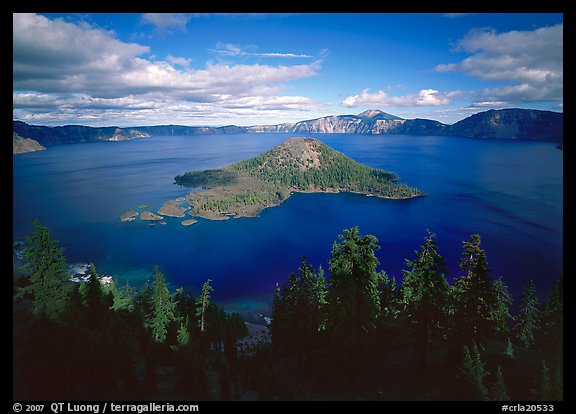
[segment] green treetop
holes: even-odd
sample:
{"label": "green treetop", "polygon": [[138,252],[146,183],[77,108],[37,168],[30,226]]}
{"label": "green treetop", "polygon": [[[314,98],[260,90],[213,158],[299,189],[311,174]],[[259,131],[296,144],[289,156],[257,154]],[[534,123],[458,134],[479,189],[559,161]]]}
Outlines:
{"label": "green treetop", "polygon": [[49,228],[43,227],[37,219],[34,223],[34,230],[27,238],[23,256],[26,263],[22,269],[31,273],[29,285],[21,289],[17,295],[32,294],[32,311],[37,317],[55,320],[59,318],[69,302],[69,293],[71,289],[66,267],[66,261],[63,250],[52,237]]}

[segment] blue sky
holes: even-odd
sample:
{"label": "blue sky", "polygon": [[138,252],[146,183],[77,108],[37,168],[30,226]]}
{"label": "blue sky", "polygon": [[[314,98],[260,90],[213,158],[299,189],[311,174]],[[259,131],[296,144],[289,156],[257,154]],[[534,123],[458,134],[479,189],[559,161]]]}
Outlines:
{"label": "blue sky", "polygon": [[248,125],[292,122],[335,114],[356,114],[368,109],[378,109],[405,118],[428,118],[451,124],[474,113],[494,108],[515,107],[563,111],[563,16],[559,14],[374,14],[169,14],[97,14],[13,14],[13,118],[33,124],[48,125],[80,124],[98,126],[111,125],[124,126],[171,124],[194,125]]}

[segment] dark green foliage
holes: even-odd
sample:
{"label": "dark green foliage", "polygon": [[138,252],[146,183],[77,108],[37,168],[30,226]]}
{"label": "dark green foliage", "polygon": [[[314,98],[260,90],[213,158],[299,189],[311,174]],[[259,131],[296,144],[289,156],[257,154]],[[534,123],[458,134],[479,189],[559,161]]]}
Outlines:
{"label": "dark green foliage", "polygon": [[512,299],[509,293],[506,284],[499,278],[493,282],[493,292],[495,299],[494,305],[492,310],[491,319],[494,324],[495,333],[497,337],[502,339],[507,337],[509,333],[509,323],[513,318],[510,313],[510,307],[512,303]]}
{"label": "dark green foliage", "polygon": [[115,311],[126,311],[131,312],[134,310],[135,302],[135,294],[134,289],[130,287],[127,281],[125,286],[123,290],[119,289],[115,278],[112,281],[111,291],[113,299],[113,304],[111,309]]}
{"label": "dark green foliage", "polygon": [[509,401],[510,399],[504,380],[501,368],[502,367],[498,366],[496,377],[496,381],[492,389],[492,400],[497,401]]}
{"label": "dark green foliage", "polygon": [[474,344],[471,351],[467,346],[464,346],[464,358],[461,369],[464,376],[472,386],[474,397],[473,399],[488,400],[488,391],[483,382],[484,378],[489,374],[485,369],[485,364],[481,359],[480,352],[477,344]]}
{"label": "dark green foliage", "polygon": [[414,261],[406,260],[406,264],[412,269],[404,272],[403,291],[403,301],[406,306],[406,311],[414,325],[415,333],[415,349],[419,365],[426,365],[428,357],[428,344],[430,340],[430,336],[434,331],[439,332],[446,323],[449,287],[445,277],[445,263],[438,250],[435,234],[428,232],[420,251],[415,252],[416,257]]}
{"label": "dark green foliage", "polygon": [[398,286],[394,277],[389,277],[385,271],[381,271],[377,274],[379,279],[378,286],[378,290],[380,293],[380,318],[386,320],[392,320],[396,318],[400,312],[401,300],[401,293],[398,288]]}
{"label": "dark green foliage", "polygon": [[529,348],[534,344],[534,335],[538,325],[540,314],[538,297],[537,297],[534,283],[531,279],[524,289],[522,295],[520,309],[516,318],[517,322],[515,327],[516,337],[524,347]]}
{"label": "dark green foliage", "polygon": [[188,317],[186,317],[185,321],[184,321],[180,323],[180,327],[177,333],[177,343],[179,348],[184,348],[188,346],[190,342],[189,323]]}
{"label": "dark green foliage", "polygon": [[149,311],[146,315],[146,320],[145,325],[150,331],[155,342],[164,342],[166,338],[169,323],[175,319],[174,310],[174,305],[171,300],[171,296],[162,273],[156,267],[154,276],[154,280],[150,293],[151,297],[145,299],[149,302]]}
{"label": "dark green foliage", "polygon": [[52,238],[50,230],[42,226],[37,219],[34,223],[34,230],[26,239],[26,245],[23,256],[26,263],[21,270],[30,272],[30,284],[18,291],[17,298],[29,294],[32,298],[32,311],[36,317],[58,320],[69,302],[70,283],[66,268],[66,260],[63,253],[63,248],[58,247],[57,242]]}
{"label": "dark green foliage", "polygon": [[464,242],[463,256],[460,263],[460,267],[464,271],[464,275],[457,279],[452,290],[454,320],[453,339],[457,344],[464,344],[473,342],[482,343],[494,335],[496,331],[493,318],[496,302],[493,281],[490,276],[485,252],[481,247],[481,237],[477,234],[473,234],[468,242]]}
{"label": "dark green foliage", "polygon": [[514,350],[513,345],[510,339],[508,337],[505,348],[504,353],[505,356],[510,359],[514,359]]}
{"label": "dark green foliage", "polygon": [[550,295],[545,302],[540,321],[539,341],[545,348],[562,355],[563,345],[563,277],[561,277],[555,285]]}
{"label": "dark green foliage", "polygon": [[100,282],[99,276],[93,263],[90,263],[90,276],[88,281],[86,284],[85,299],[85,303],[87,307],[92,308],[97,308],[102,305],[104,296]]}
{"label": "dark green foliage", "polygon": [[298,273],[291,273],[288,279],[281,289],[276,290],[273,306],[273,317],[270,329],[274,344],[285,353],[298,356],[304,360],[308,359],[317,346],[318,334],[323,324],[323,307],[325,303],[326,289],[323,272],[316,273],[306,258],[302,256],[300,262]]}
{"label": "dark green foliage", "polygon": [[327,328],[336,340],[357,340],[365,334],[375,331],[380,309],[380,301],[378,288],[380,276],[376,269],[379,264],[374,252],[380,248],[377,238],[372,235],[360,236],[358,226],[344,230],[343,235],[338,236],[340,243],[335,242],[332,248],[329,270],[331,274],[327,299]]}
{"label": "dark green foliage", "polygon": [[217,186],[228,185],[237,181],[236,173],[225,169],[218,169],[216,170],[192,171],[175,177],[175,182],[180,185],[188,187],[197,187],[212,188]]}
{"label": "dark green foliage", "polygon": [[[171,295],[162,274],[155,268],[154,281],[138,292],[128,286],[120,290],[116,284],[101,286],[93,265],[90,279],[67,294],[68,304],[54,322],[45,316],[31,318],[32,299],[17,304],[13,310],[13,392],[15,400],[192,400],[256,398],[261,399],[294,399],[441,400],[460,399],[483,400],[534,399],[563,400],[562,354],[542,337],[548,331],[555,340],[562,341],[562,280],[555,286],[544,307],[538,338],[530,347],[513,348],[511,340],[504,336],[509,318],[509,297],[504,282],[489,279],[485,256],[476,237],[465,246],[464,277],[458,280],[452,294],[444,277],[444,265],[433,235],[429,232],[414,259],[409,261],[402,286],[378,269],[376,237],[360,235],[357,227],[345,231],[333,245],[328,282],[321,267],[316,271],[304,257],[281,289],[277,285],[273,301],[272,342],[237,350],[237,342],[249,332],[239,313],[229,312],[211,302],[211,279],[205,283],[197,300],[181,288]],[[467,319],[484,328],[471,332],[484,341],[460,345],[457,359],[446,358],[449,349],[465,337],[457,331]],[[529,284],[521,302],[537,309],[533,284]],[[425,368],[413,363],[415,347],[417,360],[427,358]],[[485,310],[484,320],[478,317],[478,306]],[[24,278],[13,283],[31,286]],[[31,289],[24,297],[35,298]],[[478,291],[482,301],[473,296]]]}
{"label": "dark green foliage", "polygon": [[203,284],[201,295],[198,299],[197,306],[197,312],[196,314],[198,326],[200,327],[200,331],[203,332],[206,330],[206,314],[210,304],[210,292],[214,291],[210,284],[213,280],[209,279]]}
{"label": "dark green foliage", "polygon": [[393,182],[399,178],[393,173],[365,166],[360,164],[343,154],[314,139],[308,138],[305,141],[312,145],[319,154],[320,164],[319,168],[310,167],[305,160],[294,157],[285,146],[280,145],[251,159],[236,163],[228,167],[229,170],[242,172],[267,182],[273,183],[279,188],[292,188],[300,190],[321,189],[339,189],[345,191],[372,192],[385,196],[399,198],[410,197],[422,194],[417,190],[404,185],[398,185]]}
{"label": "dark green foliage", "polygon": [[[222,169],[190,172],[175,177],[176,182],[182,185],[210,188],[231,186],[216,194],[193,193],[191,202],[196,211],[209,211],[223,213],[241,209],[247,206],[273,206],[287,198],[292,191],[346,191],[372,194],[392,198],[407,198],[423,195],[419,190],[395,182],[398,178],[394,173],[368,167],[358,163],[341,153],[312,138],[291,139],[270,150],[250,159],[238,162]],[[314,153],[314,158],[307,158],[305,147]],[[231,184],[242,183],[236,187]]]}
{"label": "dark green foliage", "polygon": [[[374,252],[379,249],[377,237],[370,235],[361,236],[357,227],[344,230],[344,235],[338,235],[340,241],[333,244],[329,270],[331,275],[327,297],[326,312],[327,319],[326,330],[330,346],[330,352],[337,375],[356,375],[359,368],[357,362],[363,355],[364,347],[376,331],[380,314],[380,297],[379,284],[381,280],[381,275],[376,269],[379,264]],[[342,355],[347,355],[343,360]]]}
{"label": "dark green foliage", "polygon": [[539,395],[539,401],[547,401],[551,399],[552,393],[552,389],[550,377],[550,373],[545,361],[542,361],[542,368],[540,380]]}

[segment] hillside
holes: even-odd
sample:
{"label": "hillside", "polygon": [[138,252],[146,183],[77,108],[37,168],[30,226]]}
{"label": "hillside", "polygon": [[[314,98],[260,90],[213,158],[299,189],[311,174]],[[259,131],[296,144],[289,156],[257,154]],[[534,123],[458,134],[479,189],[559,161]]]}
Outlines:
{"label": "hillside", "polygon": [[519,139],[542,140],[560,143],[563,136],[563,114],[555,112],[547,111],[515,109],[504,109],[500,110],[491,110],[475,114],[452,125],[449,129],[450,135],[474,138],[500,138]]}
{"label": "hillside", "polygon": [[158,136],[184,136],[251,133],[322,133],[365,134],[397,134],[421,136],[427,135],[446,136],[456,136],[474,138],[500,138],[540,140],[560,143],[563,138],[563,114],[555,112],[523,109],[511,109],[491,110],[475,114],[452,125],[444,124],[438,121],[426,119],[405,119],[374,109],[365,111],[357,115],[334,115],[292,123],[286,123],[274,125],[259,125],[243,127],[232,125],[218,127],[170,125],[148,126],[138,126],[126,128],[112,127],[92,127],[73,125],[59,127],[33,126],[20,121],[13,121],[13,131],[18,134],[35,140],[44,146],[68,143],[100,141],[115,141]]}
{"label": "hillside", "polygon": [[243,217],[254,217],[265,208],[279,205],[294,192],[353,192],[391,199],[404,199],[424,195],[420,191],[403,184],[396,183],[398,177],[393,173],[365,166],[313,138],[291,138],[262,154],[250,159],[236,163],[222,169],[190,172],[174,177],[177,184],[194,188],[202,187],[205,191],[192,191],[185,197],[191,208],[189,215],[213,219],[225,219],[230,216]]}
{"label": "hillside", "polygon": [[36,141],[32,139],[22,137],[15,133],[13,133],[13,155],[44,150],[46,149]]}

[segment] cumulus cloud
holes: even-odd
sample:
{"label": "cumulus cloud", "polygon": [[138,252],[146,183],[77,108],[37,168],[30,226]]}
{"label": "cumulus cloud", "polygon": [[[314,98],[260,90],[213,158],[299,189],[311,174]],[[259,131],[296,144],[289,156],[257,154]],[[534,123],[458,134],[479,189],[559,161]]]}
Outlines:
{"label": "cumulus cloud", "polygon": [[364,89],[360,94],[349,96],[340,103],[346,107],[355,107],[369,105],[384,107],[397,106],[437,106],[450,104],[455,97],[460,94],[460,91],[440,92],[433,89],[425,89],[421,90],[417,93],[400,96],[391,96],[381,90],[371,94],[370,89]]}
{"label": "cumulus cloud", "polygon": [[434,69],[438,72],[461,72],[479,79],[511,83],[507,85],[484,89],[481,94],[481,98],[487,100],[499,100],[504,99],[515,102],[524,102],[554,100],[561,100],[563,96],[563,23],[554,26],[538,28],[532,31],[513,31],[502,33],[489,29],[472,30],[462,39],[457,44],[455,51],[471,54],[470,56],[457,63],[440,64]]}
{"label": "cumulus cloud", "polygon": [[297,111],[311,108],[318,104],[307,98],[295,96],[281,96],[287,82],[316,75],[321,65],[321,59],[316,59],[307,64],[291,65],[235,64],[209,64],[200,69],[190,69],[191,59],[169,55],[163,60],[151,60],[149,46],[133,43],[126,43],[117,39],[115,33],[83,24],[77,24],[33,14],[13,14],[13,94],[14,116],[24,120],[41,116],[33,111],[44,111],[53,115],[53,120],[79,119],[96,119],[99,110],[102,118],[113,119],[114,113],[134,111],[133,116],[145,115],[158,119],[163,116],[170,120],[169,110],[174,110],[173,115],[192,113],[208,116],[211,110],[226,113],[239,113],[242,106],[248,111],[265,110]]}
{"label": "cumulus cloud", "polygon": [[186,32],[187,25],[194,15],[190,13],[144,13],[142,16],[142,22],[148,24],[154,25],[156,31],[162,34],[166,34],[175,31],[181,31]]}

